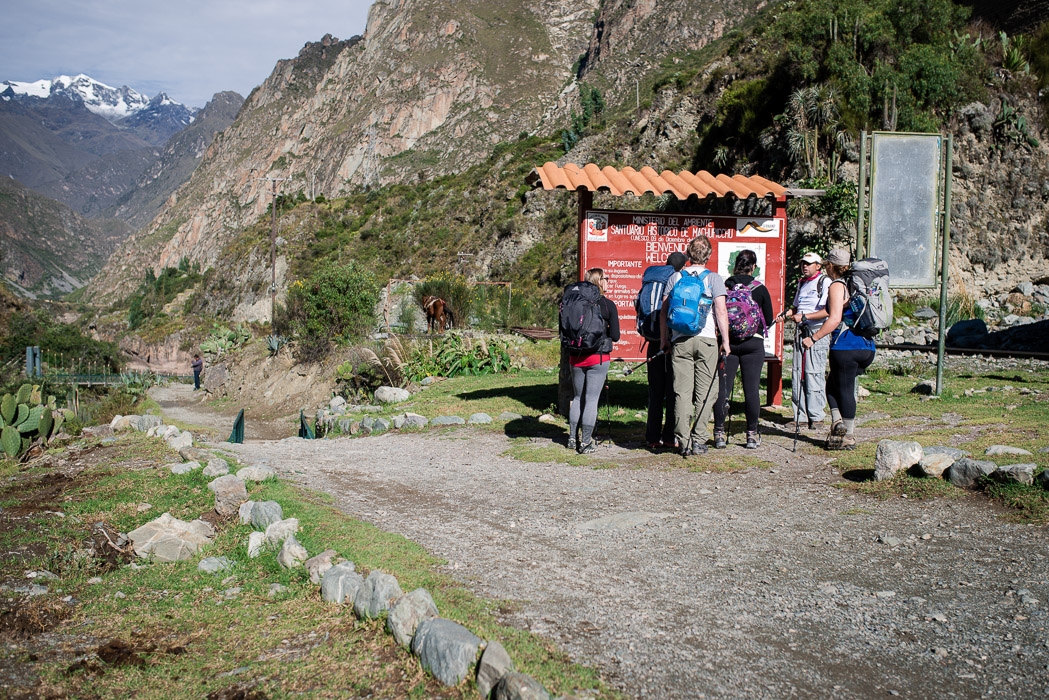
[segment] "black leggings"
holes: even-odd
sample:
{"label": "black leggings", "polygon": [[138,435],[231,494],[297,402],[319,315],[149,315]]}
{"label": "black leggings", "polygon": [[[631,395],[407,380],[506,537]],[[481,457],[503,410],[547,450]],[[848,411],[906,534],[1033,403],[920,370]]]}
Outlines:
{"label": "black leggings", "polygon": [[830,407],[838,410],[843,420],[853,420],[856,415],[855,382],[858,375],[862,373],[873,361],[876,352],[868,350],[831,350],[829,354],[829,363],[830,371],[827,383],[827,396]]}
{"label": "black leggings", "polygon": [[757,432],[760,409],[760,377],[765,357],[764,342],[763,338],[753,337],[739,343],[730,344],[731,354],[719,365],[719,395],[714,407],[714,421],[715,431],[723,431],[729,408],[730,392],[735,379],[737,368],[741,370],[747,431]]}

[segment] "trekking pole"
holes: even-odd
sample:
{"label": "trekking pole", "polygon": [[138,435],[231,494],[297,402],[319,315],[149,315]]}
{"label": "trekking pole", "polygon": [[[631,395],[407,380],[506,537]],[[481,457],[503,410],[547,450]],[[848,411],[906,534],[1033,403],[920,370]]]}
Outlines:
{"label": "trekking pole", "polygon": [[[728,394],[726,401],[726,442],[731,435],[731,403],[734,397],[734,389],[736,374],[736,372],[734,372],[730,381],[730,391]],[[722,361],[721,366],[724,366],[724,361]]]}
{"label": "trekking pole", "polygon": [[612,443],[611,420],[611,410],[609,394],[610,394],[610,385],[606,377],[606,381],[604,386],[606,409],[606,435],[608,443]]}
{"label": "trekking pole", "polygon": [[[810,335],[805,324],[796,324],[796,333],[795,352],[801,352],[801,389],[799,393],[800,404],[804,404],[806,416],[808,416],[806,366],[807,353],[802,341]],[[794,407],[795,409],[795,434],[792,452],[796,452],[796,448],[800,430],[800,405]]]}
{"label": "trekking pole", "polygon": [[634,366],[628,368],[623,372],[624,376],[628,376],[638,369],[646,365],[653,360],[660,357],[665,355],[667,353],[661,349],[658,353]]}

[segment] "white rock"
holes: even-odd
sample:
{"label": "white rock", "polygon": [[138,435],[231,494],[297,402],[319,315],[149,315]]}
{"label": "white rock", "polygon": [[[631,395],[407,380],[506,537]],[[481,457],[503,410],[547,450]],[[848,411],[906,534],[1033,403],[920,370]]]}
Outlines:
{"label": "white rock", "polygon": [[271,468],[263,466],[250,466],[240,469],[236,474],[238,478],[247,481],[263,481],[276,476],[276,472]]}
{"label": "white rock", "polygon": [[281,521],[271,524],[266,528],[264,537],[267,545],[274,547],[279,545],[290,535],[297,533],[299,529],[299,522],[297,518],[288,518]]}
{"label": "white rock", "polygon": [[395,387],[387,386],[380,386],[375,392],[374,396],[376,401],[382,404],[387,404],[403,402],[408,400],[411,395],[407,390]]}
{"label": "white rock", "polygon": [[249,558],[256,558],[261,554],[265,543],[265,537],[264,533],[255,531],[249,534],[247,546],[247,550]]}

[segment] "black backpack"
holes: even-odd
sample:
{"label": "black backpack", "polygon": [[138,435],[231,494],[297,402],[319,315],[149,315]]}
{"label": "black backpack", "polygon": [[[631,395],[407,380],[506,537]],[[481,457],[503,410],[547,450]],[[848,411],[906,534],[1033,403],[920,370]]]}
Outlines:
{"label": "black backpack", "polygon": [[611,351],[611,341],[606,332],[606,320],[602,315],[600,302],[601,296],[599,287],[588,282],[583,281],[567,285],[564,291],[560,307],[559,329],[561,342],[574,354],[588,354]]}

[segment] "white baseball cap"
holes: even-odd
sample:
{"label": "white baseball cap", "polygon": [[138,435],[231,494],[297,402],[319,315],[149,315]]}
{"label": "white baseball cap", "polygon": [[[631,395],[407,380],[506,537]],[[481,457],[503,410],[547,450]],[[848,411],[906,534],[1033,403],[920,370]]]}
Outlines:
{"label": "white baseball cap", "polygon": [[803,255],[802,260],[806,263],[821,263],[822,261],[820,255],[814,252],[808,252]]}

